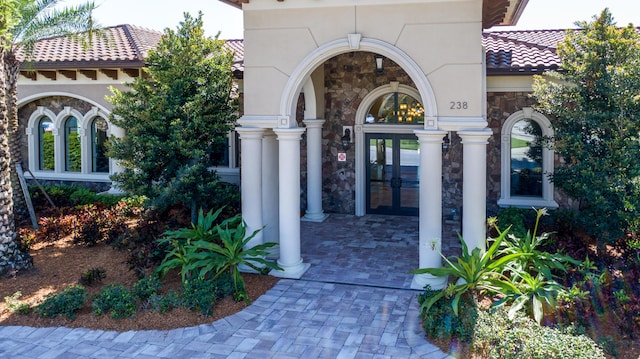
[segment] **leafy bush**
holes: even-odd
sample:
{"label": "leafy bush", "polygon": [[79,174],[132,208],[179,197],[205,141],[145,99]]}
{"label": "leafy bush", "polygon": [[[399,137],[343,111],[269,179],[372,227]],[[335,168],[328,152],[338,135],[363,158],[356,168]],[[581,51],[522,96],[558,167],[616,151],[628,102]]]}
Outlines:
{"label": "leafy bush", "polygon": [[183,283],[192,277],[207,278],[213,271],[213,279],[217,278],[226,272],[230,273],[234,286],[234,299],[249,302],[242,277],[238,268],[241,264],[260,272],[271,269],[282,270],[276,263],[264,259],[269,252],[265,251],[277,243],[263,243],[246,250],[244,249],[250,241],[261,229],[254,231],[251,235],[246,236],[246,225],[239,214],[227,219],[218,225],[214,224],[223,209],[219,209],[213,214],[210,210],[205,216],[202,210],[199,211],[197,224],[192,224],[192,228],[184,228],[174,231],[166,232],[159,242],[173,247],[166,255],[156,272],[163,276],[171,268],[180,268]]}
{"label": "leafy bush", "polygon": [[[421,311],[420,315],[423,322],[423,326],[428,338],[438,338],[449,342],[453,338],[466,343],[470,342],[473,335],[475,324],[478,314],[478,309],[474,300],[469,293],[465,293],[461,298],[458,305],[460,309],[465,315],[456,316],[451,305],[451,298],[447,299],[443,298],[434,302],[432,306],[427,310]],[[418,297],[418,301],[421,305],[440,292],[432,290],[427,286],[424,291]]]}
{"label": "leafy bush", "polygon": [[116,211],[102,206],[90,205],[85,205],[80,208],[75,217],[74,226],[74,243],[89,246],[94,246],[101,242],[109,242],[116,239],[122,234],[128,232],[128,227],[125,221],[124,217],[118,215]]}
{"label": "leafy bush", "polygon": [[88,286],[92,286],[93,284],[100,283],[106,278],[106,270],[103,268],[92,268],[82,272],[80,280],[79,279],[80,284]]}
{"label": "leafy bush", "polygon": [[88,295],[85,288],[80,285],[74,285],[57,294],[47,296],[44,302],[36,307],[36,312],[40,317],[51,318],[59,316],[65,316],[68,318],[74,319],[77,311],[82,307]]}
{"label": "leafy bush", "polygon": [[605,358],[602,350],[595,342],[584,335],[576,335],[570,331],[566,331],[540,326],[520,313],[510,319],[506,308],[498,308],[488,311],[480,311],[476,323],[473,340],[473,350],[483,357],[501,359],[518,359],[522,358],[535,359],[572,359],[576,358],[587,359]]}
{"label": "leafy bush", "polygon": [[150,268],[155,266],[162,261],[167,251],[167,246],[156,242],[167,229],[167,226],[164,220],[160,218],[157,212],[149,211],[144,213],[134,226],[122,236],[119,236],[110,241],[110,245],[118,249],[127,251],[127,257],[126,261],[130,270],[134,271],[139,278],[145,277]]}
{"label": "leafy bush", "polygon": [[101,292],[95,297],[92,305],[94,314],[98,316],[104,313],[109,313],[113,319],[119,319],[131,317],[135,315],[137,310],[135,299],[130,291],[122,285],[118,284],[109,284],[103,288]]}
{"label": "leafy bush", "polygon": [[217,292],[216,283],[212,280],[197,278],[192,278],[183,283],[181,294],[182,300],[182,305],[189,310],[198,310],[203,314],[208,316],[213,314],[213,307],[218,298],[217,299],[216,292]]}
{"label": "leafy bush", "polygon": [[36,233],[36,241],[53,242],[73,233],[74,225],[74,217],[71,215],[65,215],[60,213],[60,214],[53,216],[40,218],[39,223],[40,228]]}
{"label": "leafy bush", "polygon": [[165,313],[173,309],[181,306],[183,301],[179,293],[175,291],[171,290],[164,296],[157,294],[152,295],[148,300],[151,310],[156,311],[160,313]]}
{"label": "leafy bush", "polygon": [[[48,185],[43,187],[48,196],[57,207],[72,207],[93,204],[101,204],[107,207],[115,206],[122,197],[122,195],[99,194],[85,187],[70,185]],[[47,208],[51,206],[39,187],[31,186],[29,188],[32,198],[35,208]]]}
{"label": "leafy bush", "polygon": [[4,297],[5,303],[6,301],[8,311],[11,313],[24,314],[28,314],[31,310],[30,305],[19,300],[22,295],[21,291],[16,291],[13,295]]}
{"label": "leafy bush", "polygon": [[421,304],[421,311],[425,312],[430,310],[431,306],[443,297],[448,298],[452,296],[451,305],[454,312],[457,316],[459,312],[458,304],[462,295],[466,294],[474,296],[483,292],[495,292],[497,280],[501,277],[501,272],[507,263],[517,258],[520,254],[507,254],[498,258],[493,258],[508,232],[506,229],[494,240],[492,245],[484,252],[479,248],[474,248],[470,253],[464,240],[461,236],[462,252],[459,257],[454,257],[451,261],[441,254],[447,266],[439,268],[421,268],[410,272],[416,274],[430,274],[439,277],[454,277],[453,283],[443,290],[431,296]]}
{"label": "leafy bush", "polygon": [[501,227],[505,228],[510,226],[509,232],[513,235],[520,238],[524,237],[527,233],[525,223],[525,213],[524,209],[512,207],[508,207],[501,210],[498,214],[498,223]]}
{"label": "leafy bush", "polygon": [[143,278],[137,281],[133,286],[131,290],[133,296],[138,300],[143,301],[147,300],[154,295],[157,294],[161,286],[161,282],[157,276],[152,275]]}

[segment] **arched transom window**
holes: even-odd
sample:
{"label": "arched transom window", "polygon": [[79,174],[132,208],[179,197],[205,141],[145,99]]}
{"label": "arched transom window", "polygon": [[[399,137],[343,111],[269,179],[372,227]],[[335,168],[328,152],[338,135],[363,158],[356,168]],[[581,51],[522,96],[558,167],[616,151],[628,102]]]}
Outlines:
{"label": "arched transom window", "polygon": [[397,92],[393,92],[381,96],[371,105],[365,123],[392,124],[424,124],[424,108],[420,102],[412,96],[408,94]]}

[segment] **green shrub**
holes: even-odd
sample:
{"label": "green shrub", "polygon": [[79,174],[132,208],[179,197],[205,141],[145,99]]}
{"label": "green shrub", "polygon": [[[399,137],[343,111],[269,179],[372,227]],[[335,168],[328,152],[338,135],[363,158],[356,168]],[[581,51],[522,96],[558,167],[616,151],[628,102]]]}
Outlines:
{"label": "green shrub", "polygon": [[208,316],[213,314],[213,307],[217,299],[218,299],[216,294],[217,290],[216,281],[199,278],[193,278],[183,282],[181,295],[182,299],[182,304],[186,309],[193,310],[198,310],[203,314]]}
{"label": "green shrub", "polygon": [[138,300],[143,301],[147,300],[153,296],[153,295],[157,294],[161,286],[161,283],[157,276],[152,275],[140,279],[133,286],[131,290],[133,296]]}
{"label": "green shrub", "polygon": [[[474,301],[469,292],[468,292],[461,297],[458,305],[463,315],[456,315],[451,304],[451,298],[441,298],[434,303],[428,310],[421,311],[420,315],[427,337],[443,339],[449,342],[453,337],[463,342],[470,342],[472,337],[478,311]],[[422,294],[417,297],[420,305],[441,291],[432,291],[428,285]]]}
{"label": "green shrub", "polygon": [[[57,207],[73,207],[99,203],[107,207],[113,207],[124,197],[121,195],[103,194],[99,194],[85,187],[74,185],[47,185],[43,187],[49,197]],[[45,196],[39,188],[35,186],[29,186],[29,190],[31,194],[33,203],[36,208],[47,208],[51,206]]]}
{"label": "green shrub", "polygon": [[171,290],[164,296],[157,294],[152,295],[148,300],[149,305],[152,311],[156,311],[160,313],[165,313],[169,311],[182,305],[182,299],[180,296],[180,294],[175,291]]}
{"label": "green shrub", "polygon": [[103,268],[92,268],[82,272],[81,277],[79,281],[81,285],[91,286],[94,284],[101,283],[106,277],[106,270]]}
{"label": "green shrub", "polygon": [[509,207],[501,210],[498,214],[498,225],[502,228],[506,228],[510,226],[509,232],[513,235],[520,238],[524,237],[527,233],[525,222],[525,210],[521,208]]}
{"label": "green shrub", "polygon": [[535,359],[573,359],[577,358],[586,359],[604,358],[604,354],[601,348],[592,340],[584,335],[576,335],[570,331],[563,331],[539,325],[519,312],[511,321],[508,316],[506,308],[497,308],[492,310],[479,312],[473,338],[473,350],[483,357],[501,359],[518,359],[522,358]]}
{"label": "green shrub", "polygon": [[101,292],[96,296],[93,302],[93,313],[97,316],[105,313],[109,313],[113,319],[119,319],[131,317],[136,314],[137,309],[135,300],[131,292],[122,285],[116,284],[109,284],[103,288]]}
{"label": "green shrub", "polygon": [[24,314],[28,314],[31,310],[30,305],[19,300],[22,295],[21,291],[16,291],[13,295],[4,297],[5,303],[6,301],[8,311],[11,313]]}
{"label": "green shrub", "polygon": [[65,316],[68,318],[74,319],[77,311],[83,306],[88,295],[84,287],[80,285],[74,285],[57,294],[48,296],[45,301],[36,307],[36,312],[40,317],[51,318],[61,316]]}
{"label": "green shrub", "polygon": [[225,273],[230,273],[234,287],[234,299],[249,302],[243,279],[237,267],[244,265],[259,272],[267,272],[272,269],[282,270],[276,263],[265,259],[268,248],[272,247],[277,244],[269,241],[246,250],[247,244],[263,229],[258,229],[250,235],[246,236],[247,225],[239,215],[226,219],[219,224],[215,224],[223,208],[215,212],[209,211],[206,215],[200,209],[197,224],[192,224],[191,228],[183,228],[173,231],[165,232],[164,237],[158,240],[160,244],[172,247],[167,253],[161,264],[157,268],[155,272],[162,276],[174,268],[179,268],[183,283],[195,277],[216,279]]}

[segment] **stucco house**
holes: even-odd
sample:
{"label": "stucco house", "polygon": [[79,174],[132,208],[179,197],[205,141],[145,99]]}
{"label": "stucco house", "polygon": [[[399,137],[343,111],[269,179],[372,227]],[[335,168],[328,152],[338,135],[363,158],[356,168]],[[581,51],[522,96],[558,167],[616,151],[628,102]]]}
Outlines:
{"label": "stucco house", "polygon": [[[242,98],[242,114],[233,133],[229,134],[229,166],[215,169],[227,180],[241,183],[243,216],[251,230],[267,226],[253,242],[272,241],[279,243],[280,276],[299,279],[308,267],[300,255],[300,220],[321,221],[330,213],[419,216],[419,267],[440,265],[439,256],[434,256],[432,247],[445,250],[457,245],[459,231],[471,248],[484,246],[487,214],[508,206],[557,208],[569,204],[548,179],[556,160],[552,151],[535,145],[537,136],[552,135],[549,119],[531,108],[532,75],[559,68],[555,45],[564,38],[564,30],[483,32],[496,26],[514,24],[527,5],[524,0],[222,0],[243,10],[245,39],[226,42],[236,55],[233,69]],[[123,136],[123,131],[108,123],[111,106],[105,99],[110,86],[119,87],[142,73],[146,52],[157,43],[161,33],[128,25],[109,28],[110,45],[98,41],[87,52],[67,38],[46,39],[36,45],[34,63],[24,65],[18,85],[20,123],[23,128],[25,165],[38,179],[91,182],[106,190],[111,186],[109,175],[119,170],[117,162],[104,156],[102,145],[110,135]],[[419,289],[428,284],[435,288],[444,284],[427,275],[415,276],[412,287]],[[78,160],[67,155],[73,142],[81,146],[82,154]]]}

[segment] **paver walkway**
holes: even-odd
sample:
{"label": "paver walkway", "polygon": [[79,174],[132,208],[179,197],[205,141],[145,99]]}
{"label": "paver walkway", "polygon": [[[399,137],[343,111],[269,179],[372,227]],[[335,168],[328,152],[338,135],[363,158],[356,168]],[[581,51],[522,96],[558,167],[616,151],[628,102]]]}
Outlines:
{"label": "paver walkway", "polygon": [[[132,331],[124,332],[63,328],[0,327],[0,358],[258,358],[417,358],[438,359],[449,357],[436,347],[426,341],[418,317],[417,291],[406,289],[411,277],[404,268],[386,267],[386,262],[370,263],[381,259],[402,259],[418,248],[411,238],[411,217],[372,217],[332,216],[322,224],[303,223],[303,254],[312,267],[301,280],[280,280],[274,287],[243,311],[210,324],[164,331]],[[376,243],[376,236],[388,229],[387,225],[398,225],[404,228],[382,236],[387,239]],[[341,225],[352,229],[352,236],[337,231]],[[369,230],[354,225],[355,221],[368,226]],[[361,251],[347,258],[350,250]]]}

